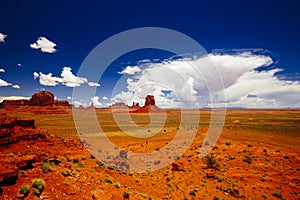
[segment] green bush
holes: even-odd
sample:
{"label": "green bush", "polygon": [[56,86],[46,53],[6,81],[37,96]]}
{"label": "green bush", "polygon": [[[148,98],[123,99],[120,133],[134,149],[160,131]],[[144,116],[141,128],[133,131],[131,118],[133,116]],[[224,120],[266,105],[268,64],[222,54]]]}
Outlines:
{"label": "green bush", "polygon": [[217,161],[216,161],[214,156],[205,156],[204,159],[204,163],[206,164],[207,168],[210,168],[219,169],[220,165]]}
{"label": "green bush", "polygon": [[115,185],[116,188],[120,188],[120,186],[121,186],[119,182],[116,182]]}
{"label": "green bush", "polygon": [[43,165],[41,167],[43,172],[46,173],[50,171],[51,171],[51,167],[55,165],[54,163],[49,163],[45,162],[41,164]]}
{"label": "green bush", "polygon": [[105,179],[105,183],[106,182],[111,184],[113,182],[111,178],[110,177],[106,177]]}
{"label": "green bush", "polygon": [[10,157],[14,157],[14,154],[13,153],[9,153],[8,156]]}
{"label": "green bush", "polygon": [[39,196],[41,194],[40,190],[36,189],[38,188],[33,188],[33,194],[37,196]]}
{"label": "green bush", "polygon": [[30,187],[29,185],[24,185],[20,187],[19,193],[22,194],[27,195],[29,193]]}
{"label": "green bush", "polygon": [[128,199],[129,199],[130,195],[129,193],[125,192],[123,194],[123,198]]}
{"label": "green bush", "polygon": [[70,176],[70,171],[68,170],[62,170],[62,172],[61,172],[63,176]]}
{"label": "green bush", "polygon": [[245,162],[249,164],[253,163],[252,162],[252,158],[248,155],[246,155],[243,160]]}
{"label": "green bush", "polygon": [[196,190],[192,190],[188,193],[192,196],[196,196]]}
{"label": "green bush", "polygon": [[273,196],[279,198],[279,199],[283,199],[281,194],[275,192],[275,193],[272,194]]}
{"label": "green bush", "polygon": [[27,175],[25,171],[21,171],[20,174],[21,177],[27,177]]}
{"label": "green bush", "polygon": [[38,196],[39,195],[40,195],[44,188],[45,183],[43,179],[37,179],[39,178],[35,179],[32,181],[33,193]]}

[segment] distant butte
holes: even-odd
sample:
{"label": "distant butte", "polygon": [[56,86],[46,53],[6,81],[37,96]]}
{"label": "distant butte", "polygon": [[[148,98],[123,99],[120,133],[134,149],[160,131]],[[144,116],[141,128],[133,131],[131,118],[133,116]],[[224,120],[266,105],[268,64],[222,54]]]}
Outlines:
{"label": "distant butte", "polygon": [[141,107],[131,112],[136,113],[156,113],[163,112],[164,110],[160,108],[155,105],[155,99],[154,95],[147,95],[145,99],[145,103],[143,107]]}
{"label": "distant butte", "polygon": [[18,109],[21,111],[28,111],[32,112],[36,114],[42,114],[40,113],[47,114],[63,114],[67,113],[62,109],[67,108],[71,108],[71,106],[67,100],[54,100],[54,96],[51,92],[45,91],[35,93],[28,101],[28,99],[14,100],[5,100],[1,103],[0,104],[0,108],[3,108],[7,110],[13,110]]}

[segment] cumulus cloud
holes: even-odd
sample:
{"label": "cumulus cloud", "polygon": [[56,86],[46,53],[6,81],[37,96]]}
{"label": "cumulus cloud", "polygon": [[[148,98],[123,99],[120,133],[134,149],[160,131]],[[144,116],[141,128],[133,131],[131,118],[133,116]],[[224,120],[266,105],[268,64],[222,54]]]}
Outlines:
{"label": "cumulus cloud", "polygon": [[34,49],[39,49],[43,52],[50,53],[55,53],[56,51],[55,46],[56,48],[56,44],[53,42],[49,40],[45,37],[39,37],[35,43],[30,44],[30,47]]}
{"label": "cumulus cloud", "polygon": [[88,82],[88,85],[92,87],[99,87],[101,85],[98,83],[92,82]]}
{"label": "cumulus cloud", "polygon": [[99,102],[99,98],[100,97],[96,96],[92,98],[91,99],[91,100],[94,106],[97,107],[101,106],[102,104],[103,103]]}
{"label": "cumulus cloud", "polygon": [[107,100],[109,99],[105,96],[101,99],[106,100]]}
{"label": "cumulus cloud", "polygon": [[82,77],[78,77],[73,74],[71,70],[73,70],[69,67],[64,67],[61,74],[61,82],[68,87],[76,87],[82,85],[80,84],[88,83],[88,81],[87,79]]}
{"label": "cumulus cloud", "polygon": [[59,77],[53,76],[53,74],[51,73],[45,74],[41,72],[34,72],[33,75],[34,79],[39,79],[39,82],[41,85],[50,86],[64,85],[68,87],[77,87],[82,85],[83,84],[87,84],[94,87],[97,86],[97,87],[101,85],[100,84],[93,82],[89,82],[87,78],[75,76],[72,72],[72,69],[69,67],[65,67],[62,69],[61,76]]}
{"label": "cumulus cloud", "polygon": [[18,67],[22,67],[23,65],[19,63],[17,65]]}
{"label": "cumulus cloud", "polygon": [[85,107],[89,106],[85,103],[81,101],[75,100],[74,99],[73,104],[75,107],[78,107],[82,106]]}
{"label": "cumulus cloud", "polygon": [[12,87],[16,89],[20,89],[20,86],[18,85],[13,85]]}
{"label": "cumulus cloud", "polygon": [[52,73],[44,74],[41,72],[38,73],[36,72],[33,73],[34,79],[39,79],[39,83],[42,85],[49,86],[55,86],[62,82],[62,78],[56,77],[54,77]]}
{"label": "cumulus cloud", "polygon": [[0,43],[3,42],[5,42],[5,38],[8,36],[2,33],[0,33]]}
{"label": "cumulus cloud", "polygon": [[1,68],[0,71],[1,72],[5,72],[5,70]]}
{"label": "cumulus cloud", "polygon": [[[132,73],[126,73],[126,88],[113,96],[112,101],[122,101],[130,104],[134,101],[143,102],[144,97],[148,94],[155,94],[157,104],[163,107],[176,107],[183,102],[190,102],[190,106],[195,102],[199,102],[201,106],[232,106],[255,107],[293,107],[300,103],[300,85],[299,81],[287,81],[278,79],[276,75],[281,69],[273,68],[262,70],[262,67],[271,66],[274,62],[272,58],[262,52],[253,52],[250,50],[244,50],[231,53],[227,52],[223,53],[211,53],[205,56],[200,57],[182,58],[153,63],[141,64],[137,66],[130,67],[130,69],[137,68],[141,70]],[[249,94],[255,94],[257,98],[249,98]],[[222,78],[224,87],[219,83]],[[217,78],[221,75],[221,79]]]}
{"label": "cumulus cloud", "polygon": [[13,84],[7,82],[7,81],[0,79],[0,86],[8,86]]}
{"label": "cumulus cloud", "polygon": [[121,74],[125,74],[134,75],[136,73],[141,71],[141,69],[137,66],[132,66],[134,67],[130,66],[128,66],[120,72],[117,73]]}
{"label": "cumulus cloud", "polygon": [[0,103],[4,101],[2,100],[20,100],[24,99],[29,100],[30,98],[31,97],[17,96],[13,96],[3,97],[4,96],[0,97]]}

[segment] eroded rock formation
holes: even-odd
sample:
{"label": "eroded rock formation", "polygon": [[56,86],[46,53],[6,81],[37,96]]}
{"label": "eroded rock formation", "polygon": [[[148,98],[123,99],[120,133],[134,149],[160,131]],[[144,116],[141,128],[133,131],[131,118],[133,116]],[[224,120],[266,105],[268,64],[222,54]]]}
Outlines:
{"label": "eroded rock formation", "polygon": [[147,95],[145,99],[145,106],[154,106],[155,104],[155,100],[154,95]]}
{"label": "eroded rock formation", "polygon": [[137,109],[131,112],[136,113],[154,113],[163,112],[163,109],[161,109],[155,105],[155,99],[154,95],[147,95],[145,99],[145,104],[144,106]]}
{"label": "eroded rock formation", "polygon": [[46,91],[42,91],[34,94],[29,100],[25,99],[19,100],[4,100],[1,104],[0,102],[0,107],[4,108],[5,109],[10,109],[21,108],[30,106],[45,107],[49,106],[51,107],[55,106],[60,107],[71,107],[71,106],[67,100],[54,100],[54,95],[50,92]]}

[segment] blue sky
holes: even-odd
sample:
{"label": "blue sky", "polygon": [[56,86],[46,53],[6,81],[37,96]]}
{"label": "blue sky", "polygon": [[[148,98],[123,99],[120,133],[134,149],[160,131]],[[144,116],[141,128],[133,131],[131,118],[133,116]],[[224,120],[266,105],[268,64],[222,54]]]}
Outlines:
{"label": "blue sky", "polygon": [[[93,48],[106,39],[120,32],[139,27],[162,27],[172,29],[188,35],[204,47],[212,59],[222,59],[222,63],[233,64],[224,70],[223,79],[228,79],[226,90],[227,100],[220,99],[217,103],[225,103],[230,106],[259,107],[300,107],[299,87],[300,24],[300,3],[296,1],[203,1],[153,1],[149,2],[137,1],[124,2],[108,1],[71,1],[67,2],[51,1],[44,3],[37,1],[12,1],[1,2],[0,13],[0,70],[0,96],[30,96],[37,91],[45,89],[52,92],[60,99],[65,99],[72,96],[72,89],[77,86],[67,81],[75,77],[84,59]],[[121,57],[113,62],[99,82],[99,87],[83,77],[75,79],[80,84],[91,85],[97,89],[94,101],[105,106],[112,96],[113,101],[121,100],[126,101],[126,97],[112,93],[114,83],[124,75],[138,83],[142,77],[150,81],[154,79],[146,71],[155,68],[158,63],[170,58],[172,54],[156,50],[145,50],[130,53]],[[188,90],[197,97],[202,91],[197,84],[200,80],[187,74],[186,79],[186,84],[192,87]],[[133,74],[119,73],[128,66],[141,70]],[[40,81],[49,79],[40,77],[50,73],[58,79],[52,83]],[[174,103],[171,96],[164,96],[158,92],[157,95],[161,95],[161,101],[170,104]],[[264,91],[247,87],[255,83],[267,86]],[[124,83],[124,94],[131,92],[125,89],[133,83]],[[137,62],[146,59],[150,60],[146,65]],[[256,63],[258,58],[264,57],[260,64]],[[201,57],[192,62],[201,63]],[[179,60],[172,60],[170,66]],[[246,90],[249,94],[237,92]],[[167,84],[171,80],[162,80]],[[138,96],[136,101],[143,101]],[[209,104],[207,99],[202,104]],[[237,74],[233,79],[231,75],[235,73]],[[49,46],[41,48],[45,43]],[[273,62],[267,62],[270,57]],[[218,58],[222,55],[230,56]],[[61,76],[63,70],[65,78]],[[252,64],[250,67],[244,63]],[[108,96],[108,100],[102,98]],[[36,76],[34,80],[34,71]]]}

